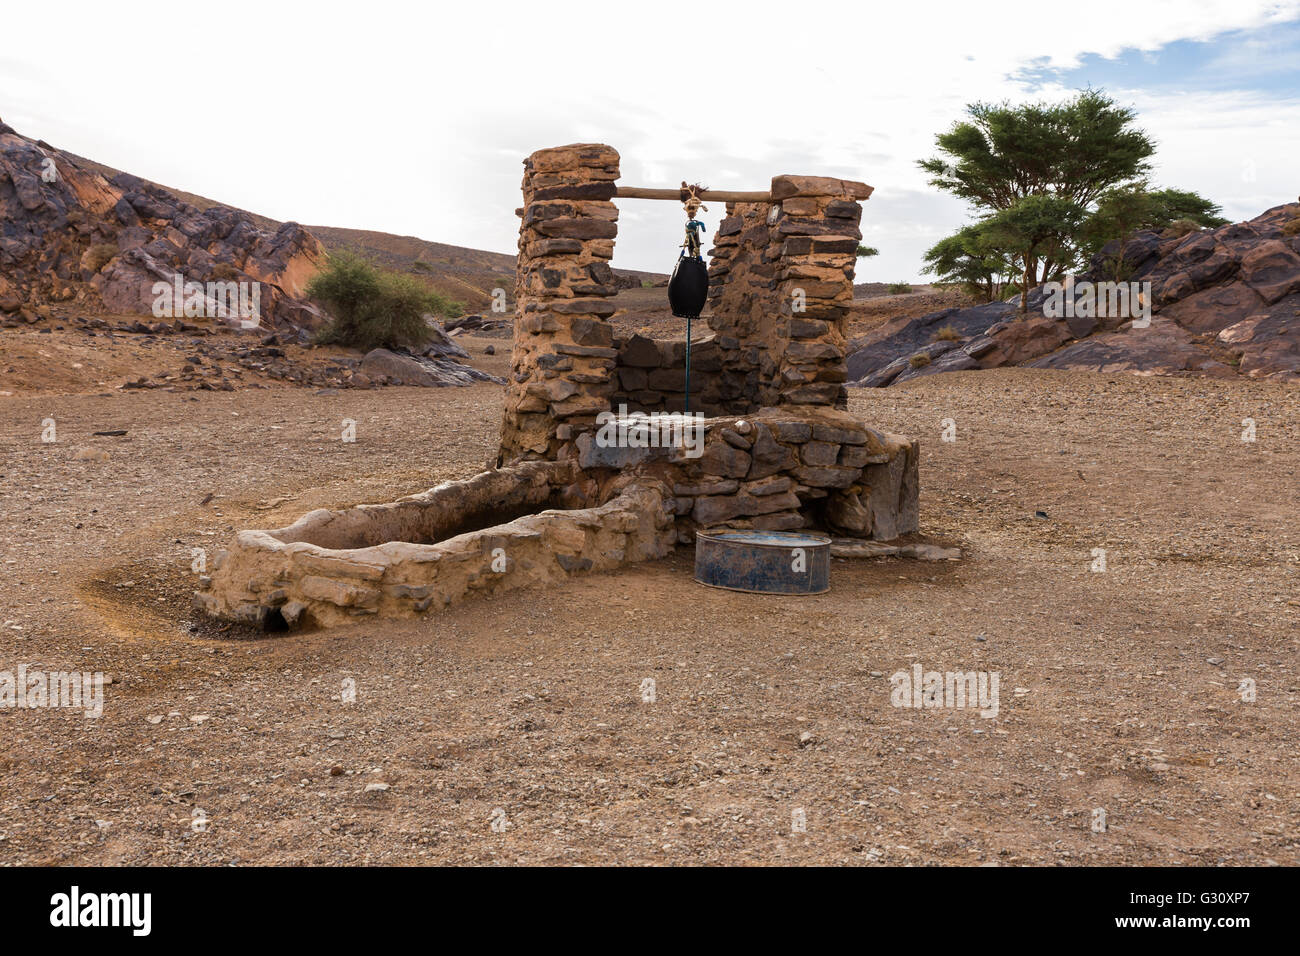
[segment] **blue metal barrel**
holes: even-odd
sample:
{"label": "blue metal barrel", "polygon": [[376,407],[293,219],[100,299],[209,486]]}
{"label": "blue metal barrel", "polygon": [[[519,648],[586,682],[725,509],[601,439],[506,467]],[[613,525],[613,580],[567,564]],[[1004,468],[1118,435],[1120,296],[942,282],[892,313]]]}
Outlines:
{"label": "blue metal barrel", "polygon": [[695,581],[710,586],[746,592],[801,595],[825,593],[829,588],[830,556],[830,536],[815,532],[719,530],[696,532]]}

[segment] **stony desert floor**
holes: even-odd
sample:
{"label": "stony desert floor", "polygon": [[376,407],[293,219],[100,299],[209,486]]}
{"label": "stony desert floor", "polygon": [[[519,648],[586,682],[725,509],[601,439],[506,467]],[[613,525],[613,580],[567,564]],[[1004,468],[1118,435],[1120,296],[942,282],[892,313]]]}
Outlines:
{"label": "stony desert floor", "polygon": [[[932,376],[889,391],[853,391],[852,408],[874,426],[922,437],[922,526],[927,537],[964,548],[961,561],[836,560],[829,595],[801,598],[742,595],[694,585],[690,548],[663,561],[456,607],[415,622],[380,622],[300,635],[260,636],[195,620],[190,605],[192,548],[214,553],[241,528],[282,526],[309,509],[389,499],[477,471],[496,448],[500,387],[319,392],[285,387],[218,392],[96,390],[68,395],[23,392],[0,398],[0,669],[91,670],[112,676],[99,720],[68,710],[0,709],[0,860],[20,864],[1192,864],[1300,863],[1300,677],[1296,647],[1300,617],[1300,391],[1283,385],[1012,370]],[[987,670],[1001,675],[1000,712],[987,720],[971,709],[916,710],[891,707],[889,675],[919,663],[927,670]],[[357,422],[357,442],[341,442],[342,420]],[[56,420],[57,442],[40,441],[45,418]],[[1256,442],[1242,441],[1242,419],[1256,420]],[[956,442],[940,441],[944,418],[956,424]],[[1093,571],[1095,548],[1106,549],[1106,572]],[[642,702],[644,679],[654,678],[656,701]]]}

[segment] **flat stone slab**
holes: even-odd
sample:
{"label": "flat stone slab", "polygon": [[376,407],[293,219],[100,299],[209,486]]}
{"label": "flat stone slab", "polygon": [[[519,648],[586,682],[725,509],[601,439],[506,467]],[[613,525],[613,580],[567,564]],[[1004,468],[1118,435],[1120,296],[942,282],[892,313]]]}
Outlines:
{"label": "flat stone slab", "polygon": [[833,557],[851,558],[899,557],[930,561],[955,560],[962,558],[962,551],[957,548],[947,548],[936,545],[923,543],[895,545],[884,542],[851,538],[832,538],[830,552]]}

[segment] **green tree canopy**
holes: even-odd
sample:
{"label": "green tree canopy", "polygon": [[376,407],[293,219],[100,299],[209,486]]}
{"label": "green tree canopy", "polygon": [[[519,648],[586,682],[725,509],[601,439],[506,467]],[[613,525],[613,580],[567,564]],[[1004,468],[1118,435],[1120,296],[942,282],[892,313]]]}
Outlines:
{"label": "green tree canopy", "polygon": [[967,106],[967,117],[936,137],[939,155],[918,162],[931,175],[930,184],[969,201],[975,208],[979,221],[933,247],[926,256],[930,269],[950,279],[969,283],[968,275],[985,275],[973,285],[992,289],[991,273],[981,273],[981,260],[995,251],[1014,260],[1024,292],[1045,281],[1061,278],[1112,239],[1124,237],[1141,228],[1160,228],[1183,217],[1207,225],[1218,224],[1219,206],[1191,192],[1170,189],[1151,191],[1145,181],[1156,146],[1136,124],[1133,110],[1118,105],[1102,91],[1088,90],[1060,103],[1000,104],[976,103]]}
{"label": "green tree canopy", "polygon": [[[986,218],[982,225],[990,240],[1001,248],[1012,250],[1022,269],[1022,286],[1021,311],[1027,311],[1028,291],[1040,282],[1060,279],[1075,258],[1074,236],[1086,217],[1086,209],[1079,203],[1067,198],[1053,195],[1031,194]],[[1041,261],[1043,267],[1040,280],[1038,268]]]}
{"label": "green tree canopy", "polygon": [[941,282],[961,284],[968,290],[990,301],[1000,297],[1009,277],[1015,276],[1017,270],[1010,251],[998,245],[983,223],[976,223],[964,227],[953,235],[942,239],[925,253],[926,266],[923,271],[937,276]]}
{"label": "green tree canopy", "polygon": [[1225,225],[1230,221],[1219,215],[1222,211],[1221,206],[1195,192],[1172,189],[1163,189],[1149,194],[1154,206],[1155,213],[1151,222],[1143,228],[1162,229],[1178,219],[1190,219],[1206,227],[1216,227]]}
{"label": "green tree canopy", "polygon": [[1088,90],[1062,103],[1002,104],[974,103],[967,107],[968,118],[936,137],[936,145],[943,155],[920,161],[919,166],[933,175],[929,183],[990,211],[1005,209],[1029,195],[1053,194],[1087,206],[1109,188],[1147,173],[1156,146],[1143,131],[1132,126],[1136,113],[1118,105],[1101,91]]}

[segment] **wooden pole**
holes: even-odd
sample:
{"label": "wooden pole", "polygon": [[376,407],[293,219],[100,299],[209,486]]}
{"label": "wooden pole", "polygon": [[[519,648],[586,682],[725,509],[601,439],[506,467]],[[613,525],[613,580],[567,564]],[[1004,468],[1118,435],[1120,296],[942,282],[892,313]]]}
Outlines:
{"label": "wooden pole", "polygon": [[[684,202],[688,197],[688,192],[683,189],[670,189],[624,186],[617,186],[614,198],[628,198],[666,200]],[[697,197],[703,201],[732,202],[772,202],[771,192],[714,190],[708,189],[696,193]]]}

